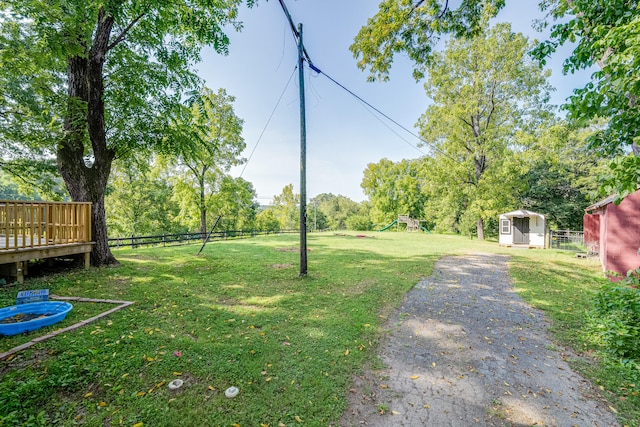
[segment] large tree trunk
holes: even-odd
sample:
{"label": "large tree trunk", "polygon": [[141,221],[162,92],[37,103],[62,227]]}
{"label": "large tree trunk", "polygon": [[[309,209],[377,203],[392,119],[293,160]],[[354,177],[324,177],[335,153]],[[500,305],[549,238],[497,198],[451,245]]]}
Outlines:
{"label": "large tree trunk", "polygon": [[[57,161],[59,170],[73,201],[92,203],[92,239],[96,242],[91,254],[91,262],[95,267],[117,263],[108,246],[106,220],[104,208],[104,196],[115,153],[107,146],[104,117],[104,101],[103,68],[113,21],[102,9],[98,18],[95,35],[90,48],[86,55],[68,57],[68,111],[64,123],[65,137],[61,142],[57,152]],[[85,142],[90,142],[92,148],[85,147]]]}
{"label": "large tree trunk", "polygon": [[478,219],[477,222],[477,236],[479,240],[485,240],[484,227],[484,223],[482,219]]}

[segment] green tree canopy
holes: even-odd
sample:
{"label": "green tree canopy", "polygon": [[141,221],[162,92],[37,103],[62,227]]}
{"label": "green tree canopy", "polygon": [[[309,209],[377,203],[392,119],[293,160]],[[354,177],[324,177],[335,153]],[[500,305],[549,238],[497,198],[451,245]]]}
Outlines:
{"label": "green tree canopy", "polygon": [[420,160],[405,160],[395,163],[387,159],[383,159],[376,163],[371,163],[367,165],[361,185],[365,193],[369,198],[371,220],[378,225],[385,225],[391,222],[400,215],[408,215],[415,219],[421,219],[424,215],[424,209],[426,201],[426,194],[423,190],[424,182],[424,172],[423,168],[424,162]]}
{"label": "green tree canopy", "polygon": [[299,216],[300,210],[299,203],[300,195],[293,192],[293,184],[287,184],[279,195],[274,196],[273,204],[269,209],[278,221],[282,229],[294,229],[299,228],[300,220]]}
{"label": "green tree canopy", "polygon": [[485,19],[495,16],[504,5],[504,0],[466,0],[459,3],[457,8],[452,7],[453,2],[437,0],[384,0],[380,3],[378,11],[357,34],[350,49],[358,60],[358,68],[370,70],[369,80],[386,80],[395,55],[399,53],[406,53],[417,66],[413,72],[417,80],[423,76],[422,65],[430,61],[434,47],[442,35],[450,34],[458,37],[476,35],[481,29]]}
{"label": "green tree canopy", "polygon": [[[343,230],[347,228],[347,221],[348,217],[357,213],[359,209],[358,203],[353,201],[347,197],[340,195],[336,195],[329,193],[322,193],[312,198],[308,206],[309,212],[309,221],[313,220],[314,217],[310,210],[316,208],[320,214],[321,212],[321,217],[326,223],[324,228],[330,228],[334,230]],[[317,213],[315,217],[317,220]]]}
{"label": "green tree canopy", "polygon": [[187,140],[174,134],[189,130],[172,124],[179,123],[185,109],[181,101],[197,92],[201,83],[190,67],[199,60],[202,45],[211,45],[217,52],[226,53],[229,41],[222,28],[229,25],[239,30],[237,13],[241,0],[216,1],[206,0],[129,1],[89,2],[82,0],[52,0],[45,4],[37,0],[2,0],[0,26],[0,117],[4,163],[14,163],[23,158],[37,161],[54,159],[72,200],[92,202],[92,235],[96,242],[92,254],[92,263],[97,266],[116,262],[108,248],[104,203],[104,195],[113,161],[143,150],[176,151],[176,142]]}
{"label": "green tree canopy", "polygon": [[601,157],[600,153],[588,148],[587,138],[595,131],[596,127],[584,129],[571,126],[565,121],[561,121],[542,127],[536,133],[522,136],[531,140],[528,144],[530,148],[522,158],[527,165],[522,192],[519,196],[520,202],[519,207],[547,214],[550,226],[557,229],[582,230],[584,209],[597,199],[599,182],[596,177],[604,173],[606,164],[609,159]]}
{"label": "green tree canopy", "polygon": [[429,202],[439,204],[438,198],[456,199],[465,210],[460,219],[465,232],[475,228],[479,239],[484,239],[484,221],[495,218],[512,201],[508,195],[515,194],[512,187],[515,183],[511,178],[518,175],[517,153],[524,148],[518,146],[517,133],[531,131],[552,115],[548,102],[550,87],[546,80],[546,73],[525,54],[532,46],[522,34],[513,33],[509,24],[499,24],[471,38],[448,41],[443,53],[435,53],[431,62],[424,67],[428,75],[425,85],[426,93],[434,101],[418,122],[422,137],[437,159],[428,177],[439,191],[430,193],[435,198]]}
{"label": "green tree canopy", "polygon": [[224,176],[221,181],[219,186],[219,190],[213,195],[208,203],[208,209],[216,214],[222,216],[216,229],[223,230],[246,230],[253,229],[256,224],[256,218],[259,205],[256,200],[257,195],[253,186],[251,183],[241,178],[233,178],[229,176]]}
{"label": "green tree canopy", "polygon": [[114,167],[110,177],[105,200],[105,208],[109,232],[109,237],[119,237],[169,234],[174,232],[183,231],[187,228],[180,225],[176,219],[179,209],[178,205],[172,201],[173,189],[172,185],[157,165],[151,164],[140,159],[136,162],[132,159]]}
{"label": "green tree canopy", "polygon": [[204,234],[208,231],[207,213],[210,205],[210,200],[225,184],[223,176],[234,165],[241,163],[240,154],[245,147],[245,142],[241,135],[243,121],[235,115],[233,108],[234,97],[227,94],[223,88],[216,93],[205,87],[199,98],[195,99],[189,111],[180,122],[174,123],[173,127],[185,129],[174,132],[177,153],[168,155],[168,164],[174,166],[174,178],[177,182],[176,187],[176,197],[180,202],[185,215],[192,216],[191,211],[198,211],[200,232]]}
{"label": "green tree canopy", "polygon": [[640,89],[640,9],[637,1],[621,0],[545,0],[540,4],[549,14],[548,19],[560,20],[552,26],[551,38],[538,46],[533,54],[543,62],[560,46],[568,42],[577,43],[572,53],[564,62],[564,72],[572,72],[598,64],[600,69],[592,74],[592,80],[585,87],[576,89],[567,106],[571,118],[585,125],[598,118],[607,119],[607,126],[596,132],[590,138],[591,147],[600,151],[606,156],[616,154],[619,158],[611,164],[611,170],[605,182],[604,190],[609,193],[617,193],[623,196],[635,191],[638,187],[640,176],[640,111],[637,100]]}

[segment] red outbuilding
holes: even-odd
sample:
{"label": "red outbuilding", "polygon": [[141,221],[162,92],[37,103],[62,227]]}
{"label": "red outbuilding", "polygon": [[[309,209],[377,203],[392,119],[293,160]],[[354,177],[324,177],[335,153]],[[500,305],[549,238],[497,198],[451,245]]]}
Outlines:
{"label": "red outbuilding", "polygon": [[586,208],[584,218],[584,240],[590,252],[598,253],[604,271],[613,271],[625,275],[630,270],[640,268],[640,190],[628,195],[618,206],[614,202],[617,196],[611,196]]}

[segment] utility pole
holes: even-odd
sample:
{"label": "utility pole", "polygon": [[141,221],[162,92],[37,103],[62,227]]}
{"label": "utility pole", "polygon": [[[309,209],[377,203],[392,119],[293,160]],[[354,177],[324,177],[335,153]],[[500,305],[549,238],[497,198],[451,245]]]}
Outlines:
{"label": "utility pole", "polygon": [[306,192],[306,122],[304,76],[304,58],[303,29],[302,22],[298,27],[298,61],[299,79],[300,101],[300,271],[299,276],[307,276],[307,233]]}
{"label": "utility pole", "polygon": [[300,271],[299,275],[302,277],[307,275],[307,231],[306,198],[306,129],[305,106],[304,73],[304,62],[305,58],[311,62],[304,47],[302,33],[302,24],[300,23],[297,30],[292,18],[283,0],[278,0],[286,16],[296,40],[298,49],[298,63],[299,79],[300,101],[300,222]]}

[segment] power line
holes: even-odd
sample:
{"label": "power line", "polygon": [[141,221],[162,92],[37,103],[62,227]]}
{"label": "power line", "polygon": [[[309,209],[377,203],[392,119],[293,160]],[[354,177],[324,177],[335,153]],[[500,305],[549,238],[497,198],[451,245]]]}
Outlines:
{"label": "power line", "polygon": [[240,174],[239,177],[242,177],[260,142],[275,113],[289,86],[297,68],[297,65],[293,70],[283,90],[278,99],[276,104],[271,113],[260,135]]}
{"label": "power line", "polygon": [[[342,84],[329,75],[325,73],[313,64],[308,53],[302,45],[303,55],[310,69],[319,74],[323,75],[336,85],[351,95],[367,107],[373,110],[426,145],[432,147],[435,151],[459,164],[462,163],[461,162],[437,147],[433,146],[421,137],[398,122],[371,104]],[[286,16],[294,37],[297,44],[300,40],[300,35],[286,6],[283,0],[278,0]],[[405,142],[412,147],[424,155],[427,155],[416,146],[412,144],[395,132],[385,123],[378,117],[374,115],[381,122]]]}
{"label": "power line", "polygon": [[[339,82],[318,68],[310,61],[308,61],[309,68],[319,74],[323,75],[332,82],[355,98],[365,106],[373,110],[388,120],[426,145],[431,146],[427,141],[404,126],[371,104]],[[416,146],[412,144],[395,132],[385,123],[378,117],[374,115],[377,119],[409,145],[424,155],[427,155]],[[461,162],[437,147],[431,147],[436,151],[457,163]]]}

